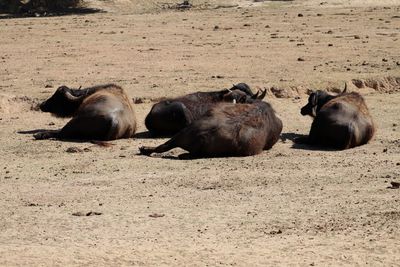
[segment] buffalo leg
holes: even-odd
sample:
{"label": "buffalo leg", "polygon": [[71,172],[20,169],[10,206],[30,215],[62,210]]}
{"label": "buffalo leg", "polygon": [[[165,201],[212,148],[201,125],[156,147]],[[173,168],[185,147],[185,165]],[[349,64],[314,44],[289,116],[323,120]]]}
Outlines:
{"label": "buffalo leg", "polygon": [[72,119],[60,130],[53,130],[45,131],[35,134],[34,138],[39,140],[46,139],[54,138],[59,139],[67,139],[98,140],[108,140],[115,139],[114,135],[117,124],[112,118],[108,118],[103,116],[99,116],[97,117],[77,117]]}
{"label": "buffalo leg", "polygon": [[80,116],[74,118],[65,125],[58,134],[58,138],[63,139],[79,139],[92,140],[90,139],[99,140],[110,140],[116,138],[112,134],[112,132],[115,132],[115,128],[116,124],[112,118],[107,117],[103,116],[89,117],[78,117]]}
{"label": "buffalo leg", "polygon": [[46,139],[57,138],[60,131],[61,130],[49,130],[45,131],[39,132],[33,135],[36,140],[42,140]]}
{"label": "buffalo leg", "polygon": [[320,124],[317,119],[318,118],[314,119],[313,123],[312,123],[310,131],[306,141],[305,140],[305,144],[315,145],[320,143],[321,141],[320,132],[324,127],[325,126]]}
{"label": "buffalo leg", "polygon": [[144,146],[143,146],[139,148],[140,152],[140,154],[149,156],[153,153],[162,153],[170,150],[177,147],[177,146],[175,143],[174,138],[171,139],[165,143],[156,147]]}

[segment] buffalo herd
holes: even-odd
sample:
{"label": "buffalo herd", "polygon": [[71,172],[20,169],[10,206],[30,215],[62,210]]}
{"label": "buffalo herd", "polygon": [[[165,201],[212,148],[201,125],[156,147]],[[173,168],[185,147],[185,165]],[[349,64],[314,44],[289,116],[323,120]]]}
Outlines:
{"label": "buffalo herd", "polygon": [[[266,94],[266,89],[254,93],[246,83],[239,83],[228,89],[210,92],[197,92],[175,98],[166,99],[154,104],[145,119],[145,125],[151,136],[171,136],[168,141],[156,147],[140,146],[140,154],[149,156],[153,153],[162,153],[177,147],[187,150],[190,158],[212,157],[247,156],[255,155],[271,148],[279,140],[283,125],[271,105],[263,100]],[[137,124],[132,101],[120,86],[113,84],[106,84],[83,89],[74,89],[63,86],[59,87],[51,97],[40,105],[40,110],[61,117],[71,117],[70,121],[60,130],[40,131],[33,135],[35,139],[85,140],[104,141],[134,137]],[[301,114],[314,117],[308,137],[296,138],[294,142],[323,148],[346,149],[368,143],[374,135],[375,127],[363,97],[355,92],[347,92],[346,88],[340,94],[333,95],[321,90],[313,91],[310,95],[307,103],[301,110]]]}

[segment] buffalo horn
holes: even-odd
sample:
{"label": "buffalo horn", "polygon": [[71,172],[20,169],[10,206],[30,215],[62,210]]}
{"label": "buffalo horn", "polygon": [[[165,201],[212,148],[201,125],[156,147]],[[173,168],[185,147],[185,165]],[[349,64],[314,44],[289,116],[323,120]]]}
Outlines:
{"label": "buffalo horn", "polygon": [[74,96],[70,93],[72,92],[66,91],[65,93],[65,97],[70,100],[73,101],[77,101],[81,98],[79,97]]}
{"label": "buffalo horn", "polygon": [[258,98],[259,99],[263,99],[266,95],[266,93],[267,91],[265,87],[263,91],[261,90],[262,93],[261,94]]}
{"label": "buffalo horn", "polygon": [[259,94],[260,92],[260,90],[258,90],[256,94],[252,94],[254,95],[250,98],[254,99],[258,99]]}
{"label": "buffalo horn", "polygon": [[344,90],[343,89],[342,94],[345,93],[347,93],[347,83],[345,83]]}

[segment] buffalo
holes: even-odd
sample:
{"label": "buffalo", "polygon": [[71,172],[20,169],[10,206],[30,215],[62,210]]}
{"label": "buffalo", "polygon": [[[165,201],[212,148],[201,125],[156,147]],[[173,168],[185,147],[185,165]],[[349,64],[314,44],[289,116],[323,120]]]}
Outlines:
{"label": "buffalo", "polygon": [[60,86],[51,97],[40,105],[41,111],[51,113],[58,117],[73,117],[61,130],[45,131],[34,134],[35,139],[47,139],[51,138],[62,139],[100,140],[104,141],[122,138],[128,138],[133,136],[136,130],[136,120],[132,102],[125,92],[121,87],[114,84],[106,84],[83,89],[71,89],[66,86]]}
{"label": "buffalo", "polygon": [[348,149],[368,143],[374,135],[375,131],[375,127],[364,99],[358,92],[347,92],[346,86],[342,93],[335,95],[331,95],[324,91],[318,90],[310,94],[307,104],[301,110],[302,116],[309,115],[314,118],[308,137],[296,141],[299,143],[304,143],[336,149]]}
{"label": "buffalo", "polygon": [[150,155],[153,153],[162,153],[177,147],[187,150],[190,158],[211,157],[244,156],[249,156],[261,153],[264,150],[270,149],[279,139],[282,128],[282,122],[276,115],[270,104],[256,99],[253,103],[236,104],[232,103],[221,103],[211,108],[203,117],[186,127],[165,143],[156,147],[140,147],[140,153],[144,155]]}
{"label": "buffalo", "polygon": [[164,100],[155,104],[149,113],[146,117],[145,122],[146,127],[152,135],[162,135],[169,136],[175,134],[201,117],[209,111],[212,107],[221,102],[225,102],[244,103],[251,100],[257,99],[261,99],[265,97],[266,91],[261,92],[253,93],[248,85],[244,83],[239,83],[231,88],[212,92],[199,92],[193,93],[176,98]]}

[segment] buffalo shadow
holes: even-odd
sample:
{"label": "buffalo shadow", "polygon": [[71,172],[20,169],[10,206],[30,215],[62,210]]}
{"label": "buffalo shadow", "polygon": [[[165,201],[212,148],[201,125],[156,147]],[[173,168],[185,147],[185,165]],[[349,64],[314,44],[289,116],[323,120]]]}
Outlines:
{"label": "buffalo shadow", "polygon": [[9,12],[6,8],[0,6],[0,20],[5,19],[25,18],[42,17],[55,17],[59,16],[78,15],[84,15],[98,13],[106,13],[106,11],[99,9],[95,8],[81,7],[71,8],[67,8],[59,10],[34,10],[36,9],[21,11],[22,12],[13,13]]}
{"label": "buffalo shadow", "polygon": [[[114,145],[114,144],[110,142],[115,140],[103,141],[98,140],[80,139],[76,139],[58,138],[50,138],[44,140],[54,140],[63,142],[82,143],[88,143],[97,144],[97,145],[106,147]],[[33,130],[25,130],[17,131],[18,134],[28,134],[33,135],[37,133],[53,131],[51,132],[58,132],[59,130],[36,129]],[[44,141],[36,139],[32,136],[33,137],[35,141]]]}
{"label": "buffalo shadow", "polygon": [[157,134],[153,134],[149,131],[145,131],[143,132],[139,132],[134,134],[133,138],[138,139],[160,139],[171,138],[174,134],[169,135],[165,134],[166,135]]}

